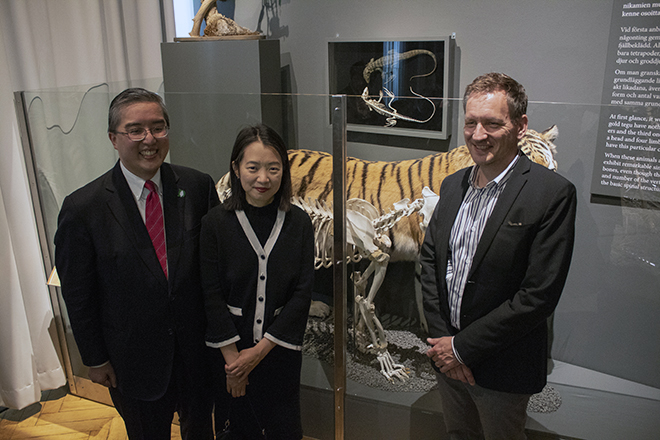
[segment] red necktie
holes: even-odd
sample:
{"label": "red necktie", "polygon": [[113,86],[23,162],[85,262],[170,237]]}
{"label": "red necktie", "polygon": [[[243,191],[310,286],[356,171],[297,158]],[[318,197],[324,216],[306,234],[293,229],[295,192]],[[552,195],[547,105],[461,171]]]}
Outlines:
{"label": "red necktie", "polygon": [[145,223],[163,271],[167,278],[167,253],[164,229],[163,212],[155,184],[150,180],[145,182],[145,187],[150,191],[146,200]]}

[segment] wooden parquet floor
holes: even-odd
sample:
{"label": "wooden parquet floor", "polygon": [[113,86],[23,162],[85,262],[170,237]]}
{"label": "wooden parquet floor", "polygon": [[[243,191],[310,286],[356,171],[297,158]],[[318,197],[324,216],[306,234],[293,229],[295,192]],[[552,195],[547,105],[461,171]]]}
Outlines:
{"label": "wooden parquet floor", "polygon": [[[53,440],[127,440],[126,430],[123,422],[116,410],[112,407],[68,394],[65,388],[44,392],[41,402],[32,405],[22,410],[6,410],[0,414],[0,440],[36,439]],[[179,426],[172,425],[172,440],[181,440]]]}
{"label": "wooden parquet floor", "polygon": [[[69,394],[64,386],[60,389],[43,392],[41,401],[21,410],[14,410],[10,409],[0,412],[0,440],[36,439],[53,440],[128,440],[124,424],[121,418],[113,407]],[[179,425],[172,424],[172,440],[181,440]],[[303,440],[316,440],[310,437],[304,437]]]}

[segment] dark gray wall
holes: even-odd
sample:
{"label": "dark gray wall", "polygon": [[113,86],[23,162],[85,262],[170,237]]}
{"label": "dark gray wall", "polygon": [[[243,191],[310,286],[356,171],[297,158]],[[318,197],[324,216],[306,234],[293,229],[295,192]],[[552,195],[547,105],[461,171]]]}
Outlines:
{"label": "dark gray wall", "polygon": [[[281,40],[282,62],[292,93],[323,94],[328,90],[327,43],[332,40],[386,39],[430,37],[456,34],[456,68],[457,90],[462,90],[475,77],[490,70],[506,72],[524,84],[532,101],[529,111],[531,128],[541,130],[555,124],[559,126],[558,153],[559,171],[576,185],[579,199],[576,248],[567,286],[554,318],[553,358],[660,388],[660,319],[660,248],[658,244],[660,217],[658,211],[590,204],[590,188],[613,2],[606,0],[543,0],[458,1],[426,0],[389,1],[377,0],[313,0],[297,1],[283,0],[269,26],[270,34]],[[306,105],[304,98],[294,103],[298,148],[328,149],[329,129],[326,106]],[[427,155],[428,151],[355,144],[349,146],[349,154],[366,158],[395,159]],[[455,119],[451,147],[462,144],[462,109]],[[243,17],[237,8],[237,20],[248,27],[257,28],[258,14]]]}
{"label": "dark gray wall", "polygon": [[[161,48],[165,97],[172,126],[169,137],[175,148],[170,152],[171,162],[192,167],[207,173],[217,180],[228,171],[234,137],[241,128],[261,121],[282,132],[282,97],[275,95],[281,91],[279,40],[257,40],[206,41],[162,43]],[[209,115],[223,115],[214,117]]]}

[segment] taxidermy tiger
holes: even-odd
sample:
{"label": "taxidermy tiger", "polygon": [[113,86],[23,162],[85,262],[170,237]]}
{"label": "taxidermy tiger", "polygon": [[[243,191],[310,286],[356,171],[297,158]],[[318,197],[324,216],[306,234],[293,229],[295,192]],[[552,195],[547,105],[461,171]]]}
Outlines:
{"label": "taxidermy tiger", "polygon": [[[390,211],[396,202],[406,199],[412,201],[422,197],[422,188],[427,187],[437,195],[442,182],[445,177],[463,168],[474,165],[466,145],[462,145],[448,152],[431,155],[418,159],[399,161],[369,161],[351,157],[347,158],[347,199],[356,198],[365,200],[370,203],[383,215]],[[332,155],[323,152],[300,149],[290,150],[288,154],[291,166],[292,196],[305,200],[316,199],[324,201],[330,205],[332,200]],[[392,245],[389,251],[391,261],[415,261],[419,254],[424,234],[420,226],[420,214],[415,213],[397,223],[388,233]],[[519,148],[533,161],[555,171],[557,166],[554,156],[556,149],[554,143],[558,134],[558,128],[554,125],[540,133],[529,129],[519,142]],[[229,187],[229,178],[228,173],[215,185],[222,201],[225,197],[224,193]]]}
{"label": "taxidermy tiger", "polygon": [[[422,190],[426,185],[437,195],[445,177],[463,168],[474,165],[467,147],[463,145],[448,152],[431,155],[418,159],[391,162],[383,161],[368,161],[349,157],[346,164],[347,178],[347,199],[356,198],[363,199],[375,206],[382,215],[392,209],[394,203],[406,198],[412,201],[422,197]],[[329,153],[307,150],[289,150],[293,195],[306,200],[310,198],[332,202],[332,157]],[[420,227],[420,214],[413,214],[397,223],[388,233],[392,244],[390,251],[390,261],[415,261],[419,253],[424,235]],[[556,169],[554,141],[559,133],[555,125],[540,133],[529,129],[519,142],[519,147],[531,160],[551,169]]]}

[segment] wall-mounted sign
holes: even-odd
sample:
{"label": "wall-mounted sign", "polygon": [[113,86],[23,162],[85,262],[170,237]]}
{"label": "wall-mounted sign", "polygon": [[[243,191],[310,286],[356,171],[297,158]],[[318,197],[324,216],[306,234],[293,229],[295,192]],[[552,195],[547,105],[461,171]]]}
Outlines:
{"label": "wall-mounted sign", "polygon": [[598,139],[591,191],[593,201],[619,201],[623,198],[652,202],[660,202],[660,2],[635,2],[614,0],[609,45],[603,92]]}

